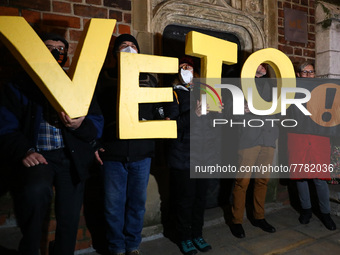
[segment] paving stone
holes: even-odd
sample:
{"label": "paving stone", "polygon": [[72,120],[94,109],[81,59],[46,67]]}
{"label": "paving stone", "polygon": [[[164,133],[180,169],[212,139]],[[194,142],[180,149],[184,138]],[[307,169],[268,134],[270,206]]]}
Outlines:
{"label": "paving stone", "polygon": [[321,240],[323,241],[318,241],[300,248],[293,251],[288,252],[282,254],[289,255],[304,255],[304,254],[308,255],[312,255],[329,254],[329,255],[333,254],[337,254],[339,253],[340,245],[337,245],[331,242],[326,240]]}
{"label": "paving stone", "polygon": [[247,250],[248,250],[253,254],[257,254],[261,255],[266,254],[278,254],[289,250],[294,249],[300,246],[309,243],[311,243],[315,240],[297,231],[288,229],[271,234],[266,235],[268,236],[259,236],[251,239],[245,240],[242,242],[238,243],[238,246],[242,247]]}
{"label": "paving stone", "polygon": [[[331,231],[327,229],[326,228],[320,220],[313,214],[313,216],[309,224],[304,225],[300,224],[296,227],[294,229],[309,236],[310,237],[317,239],[319,239],[323,237],[326,237],[335,233],[339,233],[339,230]],[[334,216],[331,217],[337,220],[335,221],[338,221],[338,217]]]}

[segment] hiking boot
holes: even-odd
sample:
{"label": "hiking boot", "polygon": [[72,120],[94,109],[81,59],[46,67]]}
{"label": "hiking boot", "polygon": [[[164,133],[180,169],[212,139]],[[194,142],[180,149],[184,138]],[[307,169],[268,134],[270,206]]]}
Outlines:
{"label": "hiking boot", "polygon": [[197,254],[197,251],[194,246],[191,240],[184,240],[186,241],[181,241],[180,245],[180,249],[183,254],[188,255],[192,255]]}
{"label": "hiking boot", "polygon": [[198,238],[194,238],[193,241],[194,246],[200,251],[202,252],[206,252],[212,249],[211,245],[206,242],[203,238],[204,237],[196,237]]}

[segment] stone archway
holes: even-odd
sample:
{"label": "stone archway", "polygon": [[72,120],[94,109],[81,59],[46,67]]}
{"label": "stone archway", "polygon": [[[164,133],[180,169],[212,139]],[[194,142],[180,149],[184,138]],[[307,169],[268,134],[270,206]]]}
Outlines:
{"label": "stone archway", "polygon": [[[199,2],[182,1],[172,0],[159,4],[151,21],[151,31],[157,38],[161,37],[164,30],[167,25],[174,24],[209,29],[217,31],[232,33],[238,37],[240,41],[242,50],[244,53],[249,54],[253,51],[267,47],[267,42],[265,34],[260,22],[249,14],[233,8],[227,4],[223,6],[219,5],[210,4],[203,1]],[[159,40],[156,40],[155,50],[160,53],[161,45]],[[258,20],[264,18],[257,15]]]}

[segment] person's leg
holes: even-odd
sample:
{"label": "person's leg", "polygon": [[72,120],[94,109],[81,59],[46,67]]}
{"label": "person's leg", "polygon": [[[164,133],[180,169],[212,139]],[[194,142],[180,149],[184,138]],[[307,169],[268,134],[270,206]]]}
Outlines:
{"label": "person's leg", "polygon": [[316,189],[318,197],[320,210],[321,212],[321,220],[327,229],[331,230],[335,230],[336,229],[336,225],[332,219],[330,215],[330,207],[329,194],[329,190],[327,182],[324,180],[317,179],[313,179]]}
{"label": "person's leg", "polygon": [[299,222],[302,224],[307,224],[309,223],[312,216],[312,208],[310,198],[309,188],[308,184],[309,185],[307,180],[298,180],[300,181],[296,181],[297,188],[301,206],[301,210],[299,218]]}
{"label": "person's leg", "polygon": [[149,178],[151,162],[151,158],[146,158],[136,162],[131,162],[127,164],[128,173],[127,188],[126,213],[125,211],[125,225],[124,229],[126,250],[128,252],[139,249],[139,247],[141,240],[141,234],[143,227],[143,222],[145,211],[145,206],[147,195],[147,189]]}
{"label": "person's leg", "polygon": [[198,250],[205,252],[211,249],[211,245],[206,242],[203,238],[203,233],[202,233],[204,222],[204,215],[206,203],[206,197],[209,183],[209,179],[195,179],[196,186],[195,189],[195,198],[192,210],[192,239],[195,246],[196,246]]}
{"label": "person's leg", "polygon": [[[253,214],[255,219],[264,219],[265,217],[265,212],[264,208],[266,195],[267,191],[267,185],[269,180],[270,172],[265,172],[267,173],[258,173],[255,175],[254,190],[254,195],[253,200],[254,206],[254,210]],[[261,147],[261,149],[258,155],[258,157],[255,164],[257,166],[271,166],[273,161],[275,149],[272,147]]]}
{"label": "person's leg", "polygon": [[[235,224],[242,224],[243,220],[246,200],[246,196],[247,190],[250,180],[252,173],[248,171],[248,172],[239,173],[236,177],[235,182],[235,186],[233,190],[233,194],[232,217],[232,222]],[[243,168],[247,167],[251,168],[255,163],[257,159],[260,150],[260,146],[250,148],[241,150],[238,151],[238,155],[239,169],[246,170]]]}
{"label": "person's leg", "polygon": [[204,214],[206,203],[206,197],[208,188],[209,180],[210,179],[194,179],[195,183],[195,195],[194,202],[192,210],[192,236],[195,237],[201,237],[202,235],[202,230],[204,222]]}
{"label": "person's leg", "polygon": [[232,216],[232,222],[235,224],[242,224],[243,222],[244,213],[245,209],[246,197],[247,190],[250,180],[251,179],[248,177],[243,178],[239,178],[235,179],[235,186],[233,192]]}
{"label": "person's leg", "polygon": [[171,169],[170,175],[172,184],[170,192],[170,197],[172,201],[174,208],[176,228],[178,243],[180,250],[184,253],[196,253],[197,251],[194,246],[192,242],[192,221],[193,207],[195,199],[196,179],[190,179],[190,173],[189,169],[185,170],[177,169]]}
{"label": "person's leg", "polygon": [[310,193],[309,190],[308,181],[306,180],[300,180],[296,181],[297,188],[300,201],[302,209],[311,209],[312,205],[311,207]]}
{"label": "person's leg", "polygon": [[172,191],[171,197],[173,200],[175,208],[176,220],[176,226],[178,237],[180,241],[187,240],[192,238],[191,234],[192,218],[192,210],[195,197],[194,196],[195,185],[194,180],[190,179],[190,172],[185,170],[171,169],[171,177],[173,181],[174,187]]}
{"label": "person's leg", "polygon": [[325,214],[329,214],[330,212],[330,207],[329,190],[328,186],[327,181],[318,179],[313,179],[313,181],[315,185],[318,198],[319,202],[319,205],[321,213]]}
{"label": "person's leg", "polygon": [[38,165],[30,168],[22,167],[18,174],[18,184],[13,192],[15,205],[16,217],[23,236],[19,245],[19,252],[23,255],[39,255],[40,244],[42,235],[42,227],[47,214],[50,207],[50,203],[53,196],[53,168],[49,165]]}
{"label": "person's leg", "polygon": [[55,182],[55,212],[57,224],[55,240],[52,250],[54,255],[73,255],[74,253],[76,242],[81,209],[83,200],[84,188],[84,182],[79,182],[74,179],[74,170],[71,165],[71,161],[61,150],[57,155],[55,166],[56,171]]}
{"label": "person's leg", "polygon": [[127,181],[128,173],[123,163],[115,161],[104,161],[104,164],[102,168],[102,174],[104,186],[104,195],[105,217],[107,224],[107,237],[109,245],[108,250],[113,253],[125,253],[125,237],[124,233],[125,217],[126,195],[127,189]]}
{"label": "person's leg", "polygon": [[264,210],[266,194],[267,190],[267,186],[269,179],[270,178],[255,178],[254,183],[254,195],[253,199],[254,207],[254,211],[253,213],[254,219],[264,219],[265,217],[265,208]]}

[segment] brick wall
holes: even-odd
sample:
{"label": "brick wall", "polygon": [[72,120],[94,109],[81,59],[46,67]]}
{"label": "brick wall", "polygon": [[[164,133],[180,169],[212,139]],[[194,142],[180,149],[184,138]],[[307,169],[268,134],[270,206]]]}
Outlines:
{"label": "brick wall", "polygon": [[[66,68],[72,60],[72,58],[85,24],[91,18],[108,18],[117,20],[116,26],[113,32],[113,39],[120,34],[131,32],[131,0],[0,0],[0,15],[5,16],[22,16],[38,32],[54,32],[65,36],[70,44],[69,53],[69,60],[66,64]],[[10,196],[6,191],[6,187],[0,182],[0,226],[9,225],[13,224],[15,217],[13,211],[12,201]],[[0,83],[11,77],[19,65],[9,52],[5,46],[0,43]],[[92,242],[90,233],[86,224],[83,209],[79,225],[76,249],[85,249],[91,246]],[[46,254],[49,241],[54,240],[55,230],[56,224],[53,210],[51,210],[50,218],[46,226],[45,234],[42,243],[42,254]],[[105,64],[110,65],[110,53]],[[111,47],[114,40],[111,40]],[[5,177],[1,174],[1,178]]]}
{"label": "brick wall", "polygon": [[[288,0],[284,1],[278,1],[278,49],[285,53],[289,57],[293,63],[298,63],[298,62],[310,59],[311,60],[315,60],[315,0]],[[284,8],[288,8],[301,11],[307,12],[307,19],[308,39],[308,43],[301,43],[289,41],[285,41],[284,26]]]}
{"label": "brick wall", "polygon": [[[120,34],[131,32],[131,0],[0,0],[0,15],[7,16],[23,16],[29,24],[38,32],[55,32],[65,36],[70,44],[69,53],[69,60],[71,61],[80,36],[87,21],[91,18],[104,18],[116,19],[117,23],[113,35],[114,37]],[[8,67],[5,71],[0,69],[4,73],[8,75]],[[0,46],[1,53],[5,50]],[[1,63],[4,63],[2,58],[0,57]],[[12,62],[13,66],[15,61]],[[69,62],[65,65],[68,66]]]}

